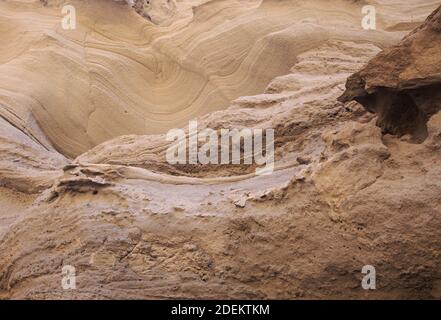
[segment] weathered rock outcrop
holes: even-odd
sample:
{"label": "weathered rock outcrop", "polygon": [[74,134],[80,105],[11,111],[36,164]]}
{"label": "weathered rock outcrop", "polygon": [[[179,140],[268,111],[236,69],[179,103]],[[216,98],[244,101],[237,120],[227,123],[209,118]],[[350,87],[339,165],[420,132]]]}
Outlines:
{"label": "weathered rock outcrop", "polygon": [[410,134],[418,141],[424,140],[427,136],[427,128],[426,123],[431,116],[441,109],[441,6],[427,18],[423,25],[417,28],[403,39],[400,43],[380,53],[373,59],[360,71],[351,76],[346,83],[346,91],[338,100],[345,102],[352,100],[358,101],[368,110],[378,114],[378,122],[384,133],[389,133],[401,135]]}
{"label": "weathered rock outcrop", "polygon": [[[0,42],[0,267],[0,298],[128,299],[225,298],[259,299],[334,298],[441,298],[441,112],[436,113],[427,123],[427,139],[420,144],[380,132],[375,117],[356,102],[338,103],[347,78],[361,68],[381,50],[395,44],[438,6],[440,1],[412,0],[404,2],[368,1],[378,6],[378,31],[362,30],[360,1],[330,0],[301,1],[255,0],[176,1],[177,13],[155,25],[124,4],[109,0],[69,1],[79,8],[77,31],[59,29],[61,0],[42,5],[39,1],[0,1],[0,29],[4,41]],[[251,165],[173,165],[165,161],[165,153],[170,144],[163,132],[196,117],[200,129],[273,128],[275,133],[275,167],[272,175],[256,176]],[[361,287],[362,269],[366,264],[377,267],[377,290],[365,290]],[[61,285],[63,266],[72,265],[76,271],[76,290],[65,290]],[[186,2],[191,9],[181,11]]]}

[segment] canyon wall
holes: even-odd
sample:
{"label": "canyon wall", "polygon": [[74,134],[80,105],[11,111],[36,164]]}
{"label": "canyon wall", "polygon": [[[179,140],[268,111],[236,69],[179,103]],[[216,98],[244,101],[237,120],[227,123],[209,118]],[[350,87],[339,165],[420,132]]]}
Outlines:
{"label": "canyon wall", "polygon": [[[78,18],[76,30],[64,30],[60,23],[64,1],[0,1],[0,205],[0,299],[214,298],[218,299],[373,298],[441,298],[440,242],[441,210],[441,119],[438,96],[431,86],[438,83],[439,51],[439,10],[426,19],[439,5],[439,1],[331,1],[226,0],[153,2],[147,7],[121,1],[71,1]],[[275,133],[275,171],[269,175],[256,176],[254,165],[172,165],[165,160],[168,129],[186,127],[190,119],[198,119],[199,129],[272,128]],[[384,90],[424,90],[423,99],[398,101],[378,94]],[[362,5],[373,4],[377,11],[377,30],[365,30],[361,27]],[[362,266],[373,265],[377,271],[377,290],[361,289]],[[375,104],[364,104],[364,97],[373,97],[382,103],[382,110],[415,110],[393,119],[398,126],[387,126],[388,119]],[[64,290],[61,285],[63,265],[75,266],[77,290]],[[420,114],[425,132],[416,135],[405,119],[419,120]]]}

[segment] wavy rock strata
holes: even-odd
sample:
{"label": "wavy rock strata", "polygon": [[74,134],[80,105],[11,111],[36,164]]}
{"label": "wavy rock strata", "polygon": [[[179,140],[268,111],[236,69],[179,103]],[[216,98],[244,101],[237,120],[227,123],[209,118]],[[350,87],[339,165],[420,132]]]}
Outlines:
{"label": "wavy rock strata", "polygon": [[[73,1],[78,13],[78,30],[71,31],[60,29],[60,5],[65,2],[12,1],[0,2],[0,29],[6,37],[0,48],[0,203],[3,210],[0,214],[0,298],[360,298],[440,298],[441,158],[441,115],[437,112],[426,122],[427,138],[420,144],[386,133],[376,126],[377,118],[356,102],[338,103],[348,77],[359,70],[383,49],[398,44],[401,38],[425,19],[440,3],[436,1],[409,1],[403,4],[372,1],[378,11],[378,31],[361,30],[361,5],[353,1],[286,1],[224,1],[176,1],[175,13],[140,15],[139,10],[115,1]],[[272,175],[256,176],[252,165],[171,165],[165,161],[167,128],[184,125],[197,116],[200,128],[274,128],[276,169]],[[360,288],[362,266],[369,264],[377,268],[377,290],[367,291]],[[77,273],[77,290],[62,290],[62,265],[73,265]],[[424,41],[427,23],[406,38]],[[424,65],[431,71],[433,60],[426,59]]]}

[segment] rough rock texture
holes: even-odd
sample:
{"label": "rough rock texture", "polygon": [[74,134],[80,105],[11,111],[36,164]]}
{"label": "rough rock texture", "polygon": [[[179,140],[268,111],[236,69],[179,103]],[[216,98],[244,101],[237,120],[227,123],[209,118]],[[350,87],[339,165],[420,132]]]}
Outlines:
{"label": "rough rock texture", "polygon": [[351,76],[348,80],[346,85],[347,91],[338,99],[344,102],[352,100],[358,101],[368,110],[378,114],[378,122],[384,133],[390,133],[402,135],[410,134],[418,140],[423,140],[428,136],[426,123],[430,117],[441,109],[441,6],[427,18],[424,24],[417,28],[403,39],[399,44],[385,50],[373,59],[360,71]]}
{"label": "rough rock texture", "polygon": [[[383,133],[376,125],[377,118],[356,102],[339,103],[346,79],[385,48],[394,45],[439,6],[439,1],[412,0],[403,4],[372,1],[378,12],[378,31],[361,30],[361,4],[353,1],[279,1],[192,1],[191,14],[173,18],[164,26],[151,23],[123,4],[104,1],[72,1],[80,9],[78,29],[72,32],[59,29],[59,1],[44,6],[38,1],[0,1],[0,29],[6,37],[0,44],[0,254],[0,299],[30,298],[247,298],[441,298],[441,113],[434,114],[427,122],[427,138],[421,143],[411,143],[408,139]],[[198,115],[199,128],[275,128],[276,170],[272,175],[254,176],[254,166],[236,165],[214,166],[169,165],[165,160],[167,129]],[[362,267],[369,264],[377,268],[377,290],[368,291],[361,289]],[[73,265],[77,273],[77,290],[62,290],[62,265]],[[421,39],[430,28],[423,26],[405,39]]]}

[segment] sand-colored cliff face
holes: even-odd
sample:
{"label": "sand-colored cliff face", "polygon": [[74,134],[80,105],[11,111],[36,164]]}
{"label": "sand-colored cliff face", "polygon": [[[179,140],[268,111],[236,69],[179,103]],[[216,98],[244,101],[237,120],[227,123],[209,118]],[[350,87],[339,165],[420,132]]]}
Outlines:
{"label": "sand-colored cliff face", "polygon": [[[72,1],[77,10],[77,30],[62,30],[60,8],[64,1],[48,1],[44,4],[39,1],[4,1],[0,3],[0,178],[0,290],[0,298],[395,298],[441,298],[440,243],[441,199],[440,113],[427,119],[427,138],[421,143],[383,133],[375,117],[356,102],[338,103],[347,78],[384,49],[396,44],[440,5],[438,1],[368,1],[377,7],[377,31],[361,29],[361,5],[358,1],[229,1],[171,1],[167,6],[160,1],[132,8],[122,1]],[[197,116],[200,128],[274,128],[276,169],[272,175],[254,176],[254,165],[170,165],[165,159],[167,129],[183,126]],[[360,285],[362,266],[376,265],[378,278],[376,291],[364,291]],[[61,289],[62,265],[74,265],[78,275],[76,291]]]}
{"label": "sand-colored cliff face", "polygon": [[[174,14],[168,14],[159,1],[152,1],[151,8],[144,8],[152,15],[169,19],[165,26],[152,23],[121,2],[105,0],[79,1],[70,2],[77,8],[77,30],[62,30],[60,21],[62,1],[47,1],[46,7],[38,1],[8,1],[1,4],[1,28],[5,36],[0,52],[0,73],[2,114],[14,111],[16,125],[29,127],[30,113],[55,148],[66,156],[74,157],[111,138],[126,134],[145,134],[162,133],[171,128],[184,126],[189,119],[217,110],[226,108],[232,100],[245,95],[260,93],[274,77],[288,73],[300,53],[318,46],[328,39],[375,39],[384,46],[390,39],[386,33],[356,35],[360,28],[360,6],[351,1],[337,0],[330,7],[327,0],[313,1],[183,1],[175,4]],[[428,12],[425,5],[413,13],[415,20]]]}

